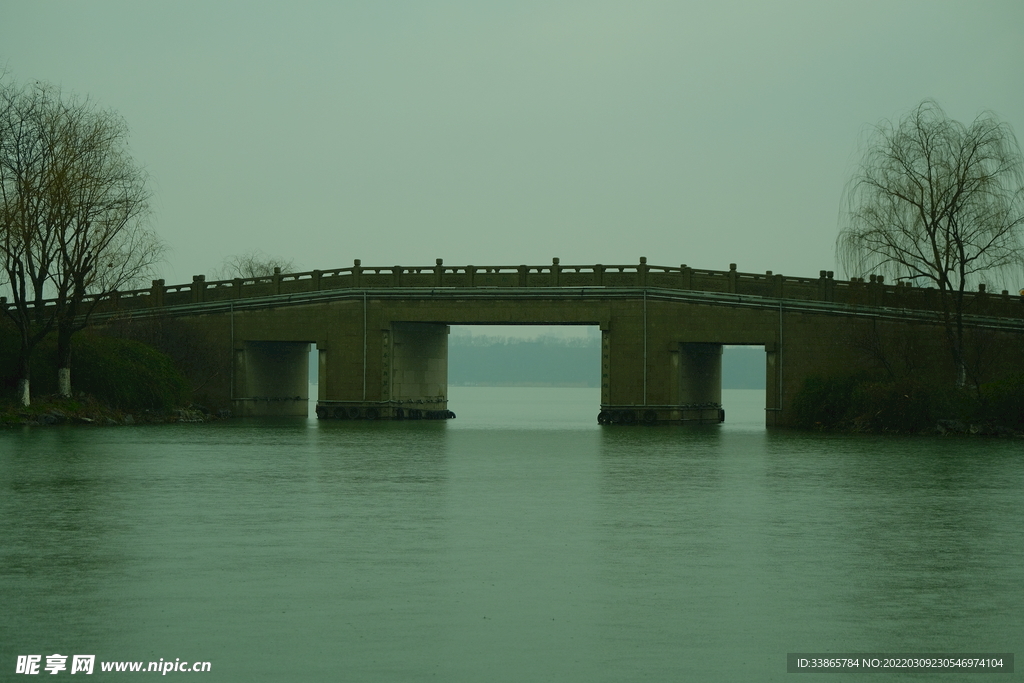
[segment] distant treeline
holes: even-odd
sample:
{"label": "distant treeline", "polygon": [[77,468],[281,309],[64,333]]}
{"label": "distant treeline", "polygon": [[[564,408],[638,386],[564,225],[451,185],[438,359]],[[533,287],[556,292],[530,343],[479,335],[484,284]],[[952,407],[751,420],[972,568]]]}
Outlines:
{"label": "distant treeline", "polygon": [[[559,386],[600,387],[600,340],[595,338],[579,339],[560,339],[551,337],[528,340],[480,336],[451,336],[449,340],[448,373],[449,385],[522,386]],[[762,347],[725,347],[723,359],[723,389],[765,389],[765,354]]]}

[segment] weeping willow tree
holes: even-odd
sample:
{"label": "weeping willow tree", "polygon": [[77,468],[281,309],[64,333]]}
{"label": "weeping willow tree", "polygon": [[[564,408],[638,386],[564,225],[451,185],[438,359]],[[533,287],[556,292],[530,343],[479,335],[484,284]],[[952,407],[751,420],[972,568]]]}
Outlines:
{"label": "weeping willow tree", "polygon": [[848,278],[880,273],[891,280],[910,280],[919,285],[934,286],[939,292],[943,322],[959,386],[966,384],[966,362],[963,320],[965,291],[978,284],[1018,277],[1022,263],[1024,222],[1024,160],[1012,130],[990,113],[982,113],[969,126],[949,118],[937,103],[927,99],[898,122],[883,122],[874,128],[859,168],[845,188],[836,255]]}
{"label": "weeping willow tree", "polygon": [[223,261],[221,266],[212,273],[213,279],[227,280],[237,278],[244,279],[271,276],[275,274],[275,269],[285,273],[294,272],[296,267],[294,261],[283,257],[269,255],[257,249],[253,249],[241,254],[229,256]]}

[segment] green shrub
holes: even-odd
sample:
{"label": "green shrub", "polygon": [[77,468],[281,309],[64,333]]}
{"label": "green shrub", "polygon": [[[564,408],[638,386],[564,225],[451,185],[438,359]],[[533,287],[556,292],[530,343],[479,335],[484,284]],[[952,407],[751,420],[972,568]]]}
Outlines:
{"label": "green shrub", "polygon": [[[74,336],[71,369],[72,388],[75,394],[83,392],[114,408],[133,410],[164,410],[186,405],[189,401],[190,389],[186,380],[166,355],[142,343],[130,340],[103,336],[84,331]],[[31,388],[33,397],[51,395],[57,391],[56,340],[51,336],[37,345],[31,364]],[[0,392],[9,399],[14,397],[17,380],[18,337],[16,331],[5,325],[0,331]]]}
{"label": "green shrub", "polygon": [[852,377],[840,378],[830,378],[812,377],[805,380],[804,385],[794,398],[795,423],[799,427],[807,429],[835,429],[845,424],[850,412],[852,395],[858,380]]}
{"label": "green shrub", "polygon": [[860,377],[828,378],[809,378],[794,399],[795,425],[807,429],[847,429],[859,431],[916,433],[931,430],[942,420],[955,420],[967,425],[984,425],[1024,430],[1024,376],[982,385],[980,394],[972,390],[931,386],[905,379],[898,381],[883,381]]}
{"label": "green shrub", "polygon": [[134,408],[161,410],[179,407],[188,403],[189,389],[187,381],[175,367],[169,357],[153,348],[136,341],[80,333],[76,339],[75,352],[72,358],[72,381],[77,390],[93,395],[112,406],[123,409]]}
{"label": "green shrub", "polygon": [[851,397],[851,413],[854,422],[858,428],[879,432],[917,432],[931,428],[939,417],[936,410],[942,402],[935,390],[910,381],[896,382],[875,382],[863,381],[856,384]]}
{"label": "green shrub", "polygon": [[980,390],[981,399],[978,417],[982,420],[990,422],[1003,426],[1018,429],[1024,429],[1024,376],[1018,376],[1004,380],[983,385]]}

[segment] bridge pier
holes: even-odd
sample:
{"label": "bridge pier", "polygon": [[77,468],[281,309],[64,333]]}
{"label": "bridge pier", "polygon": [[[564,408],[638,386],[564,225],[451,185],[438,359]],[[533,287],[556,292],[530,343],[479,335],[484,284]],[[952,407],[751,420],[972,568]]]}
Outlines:
{"label": "bridge pier", "polygon": [[[321,394],[318,399],[316,413],[319,419],[446,419],[454,417],[447,406],[447,340],[449,327],[445,324],[421,322],[393,322],[388,326],[371,334],[368,328],[364,340],[362,372],[364,376],[362,395],[340,398],[344,394],[335,387],[342,382],[328,369],[346,355],[351,362],[352,349],[334,348],[333,353],[321,352]],[[353,382],[347,384],[350,394]],[[379,383],[370,376],[379,377]]]}
{"label": "bridge pier", "polygon": [[722,363],[723,345],[712,343],[679,343],[679,381],[678,402],[682,405],[694,405],[721,404]]}
{"label": "bridge pier", "polygon": [[244,416],[306,416],[308,409],[308,364],[309,342],[248,341],[243,343],[242,348],[234,350],[234,387],[232,399],[234,413]]}
{"label": "bridge pier", "polygon": [[653,315],[614,317],[603,335],[602,362],[602,402],[597,422],[606,425],[720,423],[725,417],[721,402],[721,367],[723,343],[679,342],[678,337],[684,331],[657,318]]}
{"label": "bridge pier", "polygon": [[[382,387],[386,392],[383,398],[389,401],[388,411],[392,419],[446,419],[451,416],[447,410],[448,338],[449,327],[445,324],[427,323],[393,322],[390,333],[390,378],[386,377]],[[383,346],[387,354],[387,338]]]}

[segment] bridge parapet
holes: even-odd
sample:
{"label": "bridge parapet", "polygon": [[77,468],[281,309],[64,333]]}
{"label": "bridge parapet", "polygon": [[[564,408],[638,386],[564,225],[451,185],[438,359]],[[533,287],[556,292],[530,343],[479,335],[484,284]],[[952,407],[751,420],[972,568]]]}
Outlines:
{"label": "bridge parapet", "polygon": [[[364,266],[357,259],[351,267],[290,273],[277,272],[268,276],[212,281],[196,275],[191,283],[166,285],[163,280],[154,280],[149,288],[106,294],[97,311],[148,309],[214,302],[353,289],[437,288],[645,288],[729,294],[770,299],[834,303],[844,305],[939,311],[941,304],[937,290],[904,283],[887,284],[881,276],[846,281],[834,279],[832,271],[820,271],[818,278],[784,276],[770,271],[762,273],[739,272],[734,263],[725,271],[692,268],[683,263],[679,267],[649,265],[644,257],[636,264],[563,265],[556,257],[550,265],[450,266],[437,259],[434,266]],[[1024,317],[1024,296],[988,293],[983,284],[979,291],[965,294],[965,313],[1019,319]]]}

